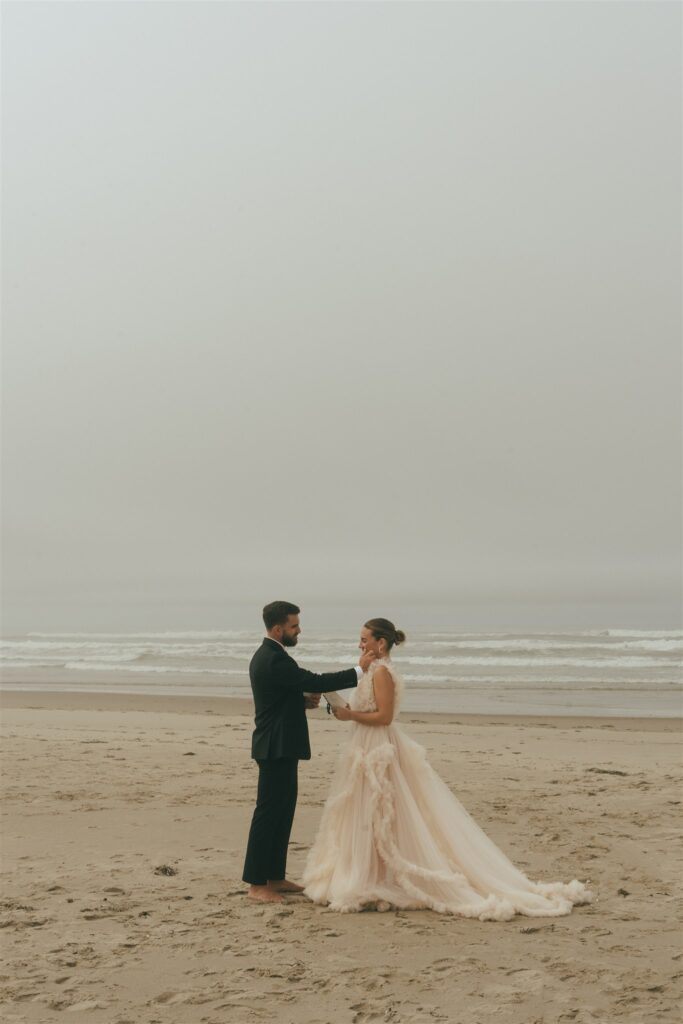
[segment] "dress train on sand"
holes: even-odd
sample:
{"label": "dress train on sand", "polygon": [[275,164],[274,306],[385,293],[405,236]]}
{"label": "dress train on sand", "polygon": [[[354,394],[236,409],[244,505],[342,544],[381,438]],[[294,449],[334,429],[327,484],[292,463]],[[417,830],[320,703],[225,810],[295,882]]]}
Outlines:
{"label": "dress train on sand", "polygon": [[[592,902],[592,894],[581,881],[543,883],[529,880],[485,833],[428,763],[425,749],[407,736],[395,722],[387,726],[370,726],[353,722],[351,739],[342,754],[303,877],[305,892],[312,900],[341,912],[428,908],[438,912],[486,920],[510,920],[516,913],[539,918],[570,914],[573,906]],[[377,664],[389,669],[396,687],[396,714],[403,686],[390,661],[383,659],[374,663],[361,679],[349,702],[354,711],[376,711],[372,679]]]}

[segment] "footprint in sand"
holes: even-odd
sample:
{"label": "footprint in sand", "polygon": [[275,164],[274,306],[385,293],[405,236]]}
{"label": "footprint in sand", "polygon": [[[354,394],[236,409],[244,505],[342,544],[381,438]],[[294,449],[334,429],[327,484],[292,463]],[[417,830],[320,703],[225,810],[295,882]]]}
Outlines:
{"label": "footprint in sand", "polygon": [[188,998],[189,993],[180,993],[178,992],[168,991],[160,994],[152,1000],[152,1003],[159,1004],[170,1005],[189,1001]]}
{"label": "footprint in sand", "polygon": [[399,1021],[400,1017],[394,1004],[385,1005],[384,1001],[366,1000],[351,1005],[350,1008],[353,1013],[352,1024],[367,1024],[374,1021]]}
{"label": "footprint in sand", "polygon": [[423,973],[428,976],[436,975],[438,977],[442,977],[446,974],[451,974],[456,967],[457,963],[456,959],[448,958],[443,958],[435,961],[430,965],[426,969]]}
{"label": "footprint in sand", "polygon": [[62,1008],[69,1012],[80,1012],[94,1010],[102,1010],[107,1009],[108,1004],[94,1000],[86,1000],[71,1004]]}

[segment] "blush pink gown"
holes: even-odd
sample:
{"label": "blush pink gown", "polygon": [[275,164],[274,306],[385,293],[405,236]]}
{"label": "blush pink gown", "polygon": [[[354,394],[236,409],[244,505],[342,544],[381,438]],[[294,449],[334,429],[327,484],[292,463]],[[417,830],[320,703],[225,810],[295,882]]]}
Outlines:
{"label": "blush pink gown", "polygon": [[[351,728],[351,739],[342,754],[303,875],[304,891],[313,901],[341,912],[428,908],[438,912],[486,920],[508,920],[516,914],[538,917],[569,915],[574,905],[592,902],[592,894],[581,881],[543,883],[528,879],[483,831],[427,761],[425,749],[408,737],[394,721],[388,726],[340,723],[340,728]],[[389,660],[376,661],[360,681],[349,702],[354,711],[376,711],[373,684],[373,672],[380,663],[388,669],[395,683],[395,716],[400,704],[402,683]]]}

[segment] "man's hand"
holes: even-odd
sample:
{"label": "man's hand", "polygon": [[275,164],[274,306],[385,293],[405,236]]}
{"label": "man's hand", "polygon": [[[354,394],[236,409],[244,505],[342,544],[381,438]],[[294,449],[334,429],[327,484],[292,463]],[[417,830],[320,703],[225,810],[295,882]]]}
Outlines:
{"label": "man's hand", "polygon": [[333,707],[332,711],[335,717],[339,720],[344,721],[348,721],[352,720],[352,713],[350,708],[348,704],[342,708],[338,707]]}
{"label": "man's hand", "polygon": [[321,694],[310,694],[304,696],[304,705],[306,709],[314,709],[320,706]]}
{"label": "man's hand", "polygon": [[359,660],[359,665],[363,672],[366,672],[370,665],[375,659],[374,653],[368,651],[363,653]]}

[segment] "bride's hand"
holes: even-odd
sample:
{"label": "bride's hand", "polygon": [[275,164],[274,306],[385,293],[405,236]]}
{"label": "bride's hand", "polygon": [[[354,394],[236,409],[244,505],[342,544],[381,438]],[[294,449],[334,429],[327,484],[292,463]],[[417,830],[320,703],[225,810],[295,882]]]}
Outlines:
{"label": "bride's hand", "polygon": [[352,716],[351,710],[348,704],[343,708],[339,707],[334,707],[333,712],[334,716],[339,720],[344,721],[350,721]]}

